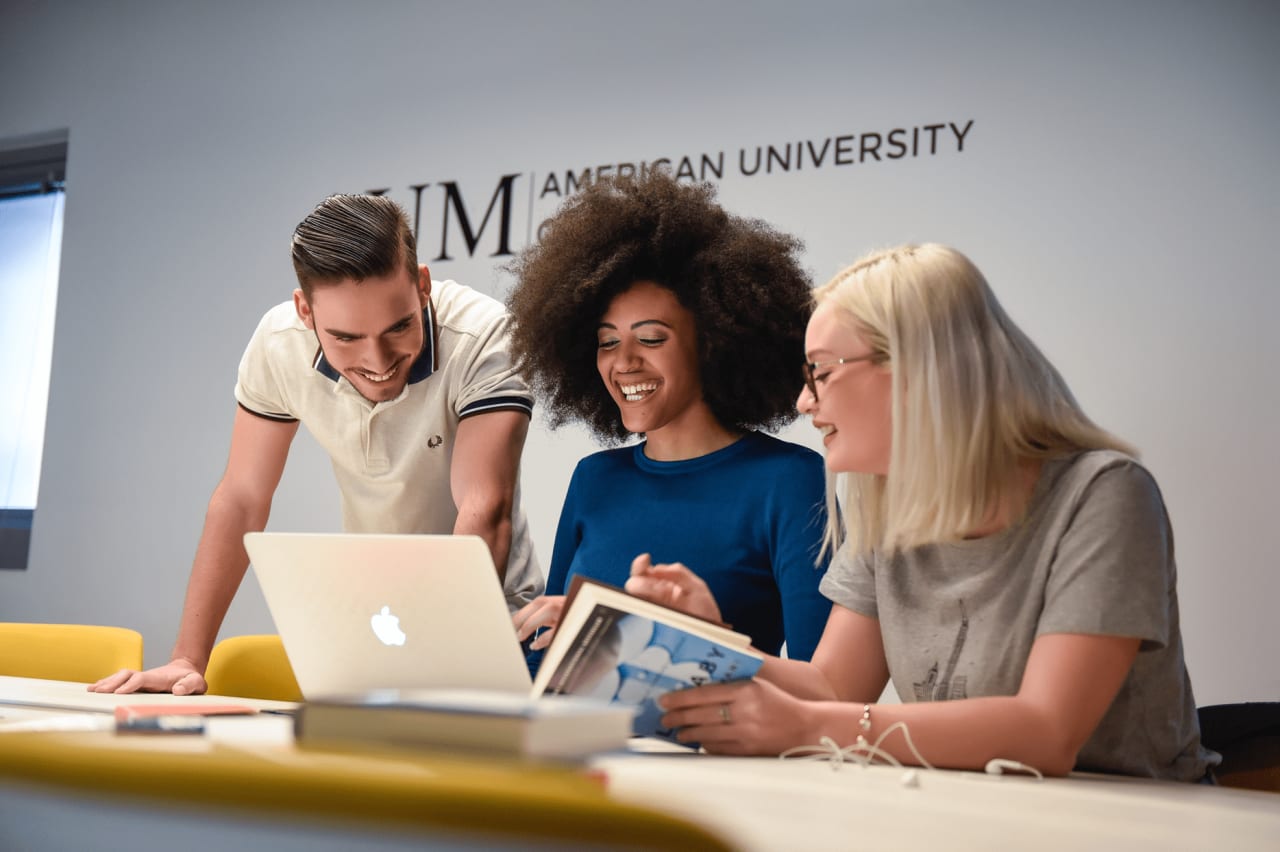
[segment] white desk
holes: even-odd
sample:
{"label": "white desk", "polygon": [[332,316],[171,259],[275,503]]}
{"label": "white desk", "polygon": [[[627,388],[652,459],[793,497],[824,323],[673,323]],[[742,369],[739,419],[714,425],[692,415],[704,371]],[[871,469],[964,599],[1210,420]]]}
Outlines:
{"label": "white desk", "polygon": [[[1045,780],[962,772],[915,770],[915,786],[903,785],[904,770],[846,764],[834,769],[824,761],[728,758],[689,754],[612,754],[592,761],[607,777],[607,797],[577,788],[581,780],[509,766],[488,767],[460,757],[388,763],[380,759],[306,753],[293,749],[288,719],[267,719],[266,738],[254,741],[226,722],[227,736],[153,739],[153,748],[203,754],[204,768],[215,776],[248,766],[257,773],[280,772],[279,781],[317,785],[317,795],[335,795],[322,785],[339,777],[351,779],[336,797],[357,797],[374,785],[421,797],[428,805],[453,792],[416,776],[451,771],[465,784],[497,789],[492,806],[505,808],[492,821],[530,820],[539,808],[558,807],[563,817],[544,818],[515,845],[561,847],[578,842],[600,845],[602,836],[635,846],[687,847],[701,838],[680,836],[681,825],[696,824],[741,850],[947,850],[1034,849],[1076,852],[1097,848],[1173,852],[1211,849],[1280,851],[1280,795],[1097,775]],[[206,815],[167,816],[153,808],[141,817],[122,807],[82,802],[74,818],[96,822],[104,833],[127,832],[127,852],[172,845],[145,841],[150,836],[165,838],[185,824],[213,826],[223,847],[247,845],[226,831],[244,828]],[[84,686],[0,677],[0,699],[24,698],[103,712],[116,704],[238,700],[220,697],[112,696],[83,693]],[[276,849],[341,849],[355,838],[388,850],[422,845],[420,832],[406,841],[363,833],[343,833],[298,823],[255,842]],[[57,798],[31,801],[28,792],[5,786],[5,737],[16,736],[0,732],[0,848],[4,845],[7,818],[41,818],[63,831]],[[133,756],[138,740],[97,733],[48,735],[74,748],[76,760],[117,749],[122,756]],[[576,838],[556,837],[556,819],[581,821],[584,833]],[[448,848],[469,848],[467,836],[431,835]],[[56,712],[0,705],[0,717]],[[561,785],[560,800],[529,797],[540,788],[549,795]],[[674,817],[672,826],[653,823],[655,812]],[[244,753],[239,763],[225,756],[228,749]],[[274,708],[291,706],[280,702],[248,702]],[[493,844],[492,836],[477,843],[481,848]]]}
{"label": "white desk", "polygon": [[1209,850],[1276,852],[1280,849],[1280,794],[1088,774],[1040,781],[1024,776],[994,776],[972,772],[914,770],[915,786],[904,785],[905,770],[811,761],[652,754],[609,756],[595,762],[609,774],[609,789],[614,798],[651,807],[698,822],[743,850],[846,850],[856,848],[880,850],[1062,850],[1066,852],[1100,849],[1203,852]]}
{"label": "white desk", "polygon": [[0,730],[5,722],[55,712],[87,713],[108,715],[114,712],[116,706],[126,705],[195,704],[221,705],[232,704],[251,706],[260,710],[291,710],[297,705],[292,702],[204,695],[185,696],[151,693],[115,694],[88,692],[86,684],[6,676],[0,676]]}
{"label": "white desk", "polygon": [[[270,849],[276,852],[346,852],[351,849],[401,850],[450,849],[680,848],[724,852],[729,848],[706,829],[662,812],[611,800],[595,771],[450,753],[363,751],[347,753],[294,748],[291,717],[268,715],[211,717],[203,734],[114,734],[109,724],[77,730],[63,729],[64,719],[109,720],[116,704],[249,703],[266,710],[293,705],[213,696],[103,695],[88,693],[84,684],[0,678],[0,726],[0,850],[185,850]],[[51,731],[11,730],[34,721],[56,724]]]}

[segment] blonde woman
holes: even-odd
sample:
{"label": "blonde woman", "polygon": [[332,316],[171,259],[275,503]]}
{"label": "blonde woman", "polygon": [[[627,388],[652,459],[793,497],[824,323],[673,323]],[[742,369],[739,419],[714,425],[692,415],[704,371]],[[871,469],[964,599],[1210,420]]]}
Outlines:
{"label": "blonde woman", "polygon": [[[815,293],[817,307],[806,332],[806,384],[797,405],[824,434],[828,478],[847,473],[842,520],[831,511],[825,544],[837,552],[821,588],[835,605],[811,663],[768,658],[757,680],[668,694],[664,722],[715,753],[774,754],[829,738],[842,747],[874,742],[902,762],[975,770],[1001,759],[1057,776],[1078,769],[1191,781],[1202,780],[1219,757],[1202,746],[1180,635],[1172,534],[1158,487],[1128,446],[1089,421],[1052,365],[1005,314],[978,269],[961,253],[937,244],[886,250],[861,259]],[[714,618],[719,609],[704,584],[680,565],[652,565],[644,555],[636,559],[627,589]],[[875,704],[890,677],[904,704]]]}

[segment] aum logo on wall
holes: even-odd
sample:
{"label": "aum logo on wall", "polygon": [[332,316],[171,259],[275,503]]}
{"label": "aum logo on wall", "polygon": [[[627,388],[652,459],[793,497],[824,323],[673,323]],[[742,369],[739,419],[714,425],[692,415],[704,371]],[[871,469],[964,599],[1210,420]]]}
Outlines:
{"label": "aum logo on wall", "polygon": [[[583,187],[604,177],[644,174],[653,169],[670,169],[678,179],[698,182],[790,176],[803,171],[881,166],[926,157],[961,155],[975,120],[895,127],[885,132],[866,132],[738,148],[736,153],[714,152],[549,171],[505,174],[484,186],[468,186],[466,194],[458,181],[448,180],[409,184],[407,198],[397,198],[411,214],[420,256],[435,264],[481,254],[494,258],[512,255],[535,239],[545,221],[561,201]],[[368,190],[377,196],[392,193],[391,187]]]}

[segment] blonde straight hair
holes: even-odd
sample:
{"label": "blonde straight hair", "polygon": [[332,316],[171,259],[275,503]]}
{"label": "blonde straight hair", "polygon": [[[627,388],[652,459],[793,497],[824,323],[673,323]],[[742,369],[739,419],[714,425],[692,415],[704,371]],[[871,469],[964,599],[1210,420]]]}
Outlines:
{"label": "blonde straight hair", "polygon": [[[837,476],[828,471],[828,524],[823,554],[834,552],[846,537],[852,552],[894,551],[934,542],[958,540],[1019,494],[1019,464],[1027,460],[1058,457],[1089,449],[1113,449],[1136,456],[1132,447],[1094,424],[1080,408],[1060,374],[1004,312],[980,271],[959,251],[937,244],[907,245],[872,253],[851,265],[815,291],[815,305],[836,309],[838,319],[866,340],[892,372],[892,450],[887,476],[851,472],[846,474],[842,525],[836,502]],[[1014,504],[1015,517],[1026,507]]]}

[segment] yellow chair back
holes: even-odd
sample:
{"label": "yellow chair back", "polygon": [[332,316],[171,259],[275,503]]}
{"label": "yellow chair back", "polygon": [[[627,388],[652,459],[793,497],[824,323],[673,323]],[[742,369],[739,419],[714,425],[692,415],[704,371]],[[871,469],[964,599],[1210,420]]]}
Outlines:
{"label": "yellow chair back", "polygon": [[141,669],[143,665],[143,636],[135,630],[111,626],[68,624],[16,623],[0,623],[0,675],[91,683],[124,668]]}
{"label": "yellow chair back", "polygon": [[209,694],[287,701],[302,701],[302,696],[279,636],[272,634],[228,637],[217,643],[212,651],[205,675]]}

